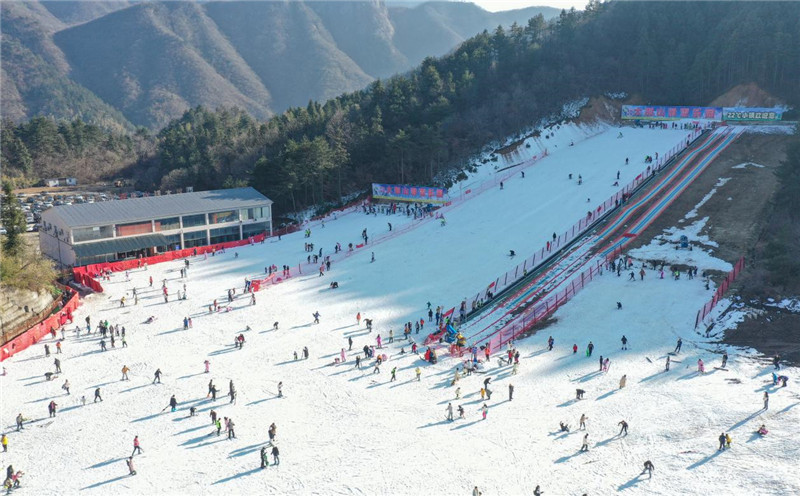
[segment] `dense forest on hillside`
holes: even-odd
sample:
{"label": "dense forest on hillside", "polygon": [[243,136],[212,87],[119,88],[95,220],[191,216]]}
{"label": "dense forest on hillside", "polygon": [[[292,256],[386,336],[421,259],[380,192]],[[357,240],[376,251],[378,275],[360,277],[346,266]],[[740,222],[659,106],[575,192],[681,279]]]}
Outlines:
{"label": "dense forest on hillside", "polygon": [[110,179],[141,159],[152,158],[155,144],[154,139],[142,128],[132,135],[109,131],[94,125],[87,124],[80,120],[58,122],[42,117],[17,125],[6,119],[0,124],[3,176],[15,180],[18,186],[28,185],[39,179],[54,177],[78,177],[83,182]]}
{"label": "dense forest on hillside", "polygon": [[[263,123],[237,109],[193,109],[151,138],[140,132],[138,145],[132,136],[126,157],[142,189],[171,188],[193,185],[199,189],[238,185],[248,182],[272,198],[280,212],[338,199],[373,182],[430,183],[441,171],[464,165],[468,157],[484,146],[559,111],[564,102],[607,92],[627,92],[641,101],[656,104],[706,104],[735,85],[750,82],[791,104],[798,104],[797,82],[800,78],[800,4],[780,2],[611,2],[589,4],[585,12],[565,11],[549,24],[540,16],[506,30],[500,28],[471,38],[449,55],[438,59],[429,58],[408,74],[374,82],[361,91],[291,109]],[[3,135],[12,131],[22,144],[3,154],[3,163],[18,174],[22,161],[13,150],[27,149],[27,154],[57,160],[10,125],[3,125]],[[110,133],[97,140],[105,154],[117,149]],[[42,176],[34,161],[32,176]]]}

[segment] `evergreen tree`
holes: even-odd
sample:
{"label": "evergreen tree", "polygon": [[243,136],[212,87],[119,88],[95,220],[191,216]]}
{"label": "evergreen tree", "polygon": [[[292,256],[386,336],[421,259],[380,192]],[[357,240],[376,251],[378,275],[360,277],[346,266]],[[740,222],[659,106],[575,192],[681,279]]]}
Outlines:
{"label": "evergreen tree", "polygon": [[2,244],[3,250],[8,254],[16,254],[19,250],[23,241],[22,236],[26,229],[26,221],[25,216],[13,191],[12,185],[10,181],[3,181],[2,187],[3,195],[2,205],[0,208],[0,216],[2,224],[6,231]]}

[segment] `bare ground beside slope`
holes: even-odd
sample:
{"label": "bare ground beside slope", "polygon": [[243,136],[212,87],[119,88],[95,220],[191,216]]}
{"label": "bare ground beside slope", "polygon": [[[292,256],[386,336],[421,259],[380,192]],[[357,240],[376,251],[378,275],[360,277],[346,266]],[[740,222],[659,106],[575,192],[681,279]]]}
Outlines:
{"label": "bare ground beside slope", "polygon": [[[785,157],[785,146],[792,137],[784,135],[743,134],[723,152],[652,225],[633,242],[631,248],[645,245],[668,228],[687,225],[696,219],[710,218],[701,232],[719,245],[712,250],[715,257],[734,263],[741,255],[746,257],[746,268],[732,289],[752,306],[758,309],[758,316],[746,320],[735,329],[727,330],[724,341],[731,345],[752,347],[765,354],[781,353],[783,357],[796,363],[800,361],[800,315],[758,304],[758,298],[767,295],[779,296],[779,288],[770,288],[756,269],[760,262],[755,256],[757,245],[763,241],[764,226],[772,211],[772,199],[778,184],[775,171]],[[731,178],[725,184],[718,186],[715,194],[697,210],[697,218],[683,219],[718,183],[720,178]],[[757,164],[764,167],[749,165],[739,169],[732,167],[748,163]],[[716,274],[715,279],[720,280],[724,275]]]}

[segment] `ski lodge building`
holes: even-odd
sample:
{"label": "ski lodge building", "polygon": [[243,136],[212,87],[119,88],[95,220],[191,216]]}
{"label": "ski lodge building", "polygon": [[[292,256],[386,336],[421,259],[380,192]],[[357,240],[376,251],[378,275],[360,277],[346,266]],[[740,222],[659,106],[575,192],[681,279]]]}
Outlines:
{"label": "ski lodge building", "polygon": [[52,207],[41,214],[42,222],[39,234],[41,252],[64,266],[76,266],[150,256],[167,251],[245,239],[253,234],[272,233],[272,201],[252,188],[239,188],[175,194]]}

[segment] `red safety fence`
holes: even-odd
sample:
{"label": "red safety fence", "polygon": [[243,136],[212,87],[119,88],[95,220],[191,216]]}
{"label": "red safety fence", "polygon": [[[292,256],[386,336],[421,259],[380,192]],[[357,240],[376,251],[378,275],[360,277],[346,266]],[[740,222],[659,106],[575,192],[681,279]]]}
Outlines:
{"label": "red safety fence", "polygon": [[589,211],[572,226],[551,241],[547,241],[541,249],[525,259],[514,267],[487,284],[485,288],[474,295],[462,301],[468,314],[480,307],[480,302],[488,300],[488,292],[495,294],[508,288],[526,276],[528,272],[536,270],[558,253],[565,247],[583,235],[598,222],[604,218],[614,210],[648,180],[658,172],[674,157],[685,149],[702,134],[703,129],[694,129],[684,141],[670,149],[666,154],[660,156],[644,170],[631,181],[599,206]]}
{"label": "red safety fence", "polygon": [[265,233],[242,240],[215,244],[192,248],[170,251],[154,256],[120,261],[86,265],[73,268],[73,276],[75,281],[97,292],[103,292],[102,285],[97,281],[106,271],[116,272],[135,269],[150,265],[220,251],[218,250],[233,248],[263,242],[266,238]]}
{"label": "red safety fence", "polygon": [[[602,275],[604,270],[608,269],[607,264],[621,252],[617,249],[605,258],[597,261],[588,268],[568,282],[566,286],[543,298],[524,310],[514,318],[513,322],[492,334],[488,340],[482,340],[480,344],[488,347],[491,353],[501,349],[507,343],[516,339],[539,323],[544,321],[558,309],[569,301],[593,280]],[[468,351],[469,347],[451,347],[459,356]],[[438,335],[432,335],[428,337],[438,339]]]}
{"label": "red safety fence", "polygon": [[67,302],[54,313],[50,316],[34,326],[25,331],[5,344],[0,351],[0,362],[22,351],[35,344],[43,337],[52,332],[53,329],[57,330],[64,325],[72,323],[73,316],[73,312],[80,304],[78,293],[59,285],[65,291],[71,295]]}
{"label": "red safety fence", "polygon": [[695,328],[696,329],[700,323],[704,321],[731,286],[743,269],[745,265],[745,261],[744,257],[741,257],[716,290],[710,301],[709,301],[698,311],[696,319]]}

